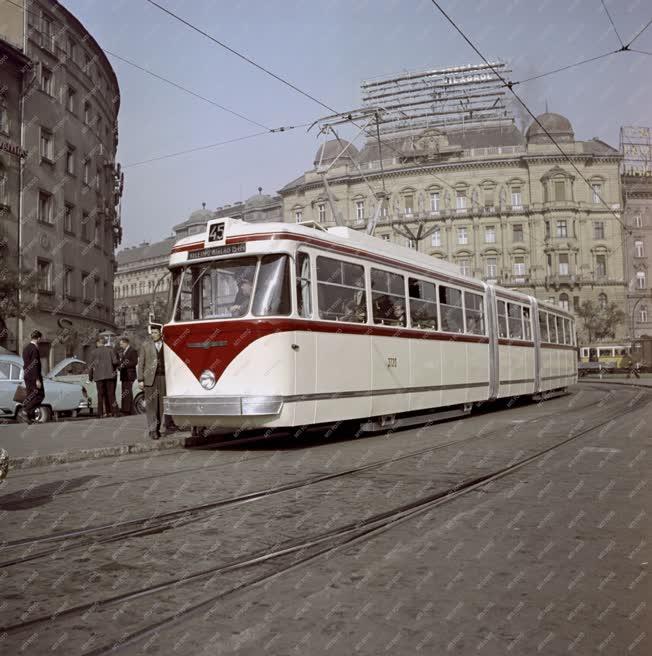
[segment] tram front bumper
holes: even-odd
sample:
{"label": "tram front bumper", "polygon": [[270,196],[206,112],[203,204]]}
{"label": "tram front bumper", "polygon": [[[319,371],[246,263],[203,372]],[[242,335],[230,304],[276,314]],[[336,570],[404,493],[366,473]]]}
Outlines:
{"label": "tram front bumper", "polygon": [[280,415],[283,405],[283,397],[265,396],[221,396],[217,397],[199,396],[165,396],[164,401],[164,412],[169,415],[190,417],[194,416],[217,417],[229,417],[276,416]]}

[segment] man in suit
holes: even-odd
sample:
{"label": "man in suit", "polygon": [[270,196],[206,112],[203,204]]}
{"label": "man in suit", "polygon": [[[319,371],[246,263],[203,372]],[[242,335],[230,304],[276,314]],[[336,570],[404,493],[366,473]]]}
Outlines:
{"label": "man in suit", "polygon": [[164,415],[163,404],[163,399],[166,394],[164,350],[160,326],[150,326],[150,339],[145,339],[140,348],[137,366],[137,378],[140,389],[144,391],[147,422],[147,434],[152,439],[159,439],[161,435],[161,424],[164,424],[166,432],[172,432],[175,428],[171,417]]}
{"label": "man in suit", "polygon": [[21,420],[29,424],[33,423],[34,419],[34,412],[43,401],[45,395],[42,374],[40,354],[38,347],[38,341],[42,338],[42,333],[35,329],[31,334],[31,341],[25,347],[23,351],[23,377],[26,389],[26,397],[20,415]]}
{"label": "man in suit", "polygon": [[111,414],[115,417],[119,416],[115,395],[115,372],[118,362],[117,358],[114,351],[111,347],[105,345],[103,338],[99,337],[96,341],[96,347],[91,354],[89,368],[89,381],[96,382],[98,403],[98,418],[107,417]]}
{"label": "man in suit", "polygon": [[128,337],[122,337],[119,342],[121,350],[119,364],[118,366],[121,384],[121,395],[122,399],[121,404],[122,413],[128,415],[133,414],[133,398],[132,389],[133,383],[137,378],[136,370],[138,359],[138,355],[135,349],[131,346]]}

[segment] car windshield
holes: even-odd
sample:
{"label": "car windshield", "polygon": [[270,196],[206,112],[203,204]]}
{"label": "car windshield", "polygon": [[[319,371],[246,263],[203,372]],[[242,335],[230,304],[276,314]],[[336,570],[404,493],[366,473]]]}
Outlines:
{"label": "car windshield", "polygon": [[288,315],[291,310],[289,259],[288,255],[276,254],[259,257],[241,257],[191,265],[173,270],[173,280],[172,289],[175,300],[173,317],[175,321],[192,321],[210,319],[240,318],[250,314],[258,316]]}

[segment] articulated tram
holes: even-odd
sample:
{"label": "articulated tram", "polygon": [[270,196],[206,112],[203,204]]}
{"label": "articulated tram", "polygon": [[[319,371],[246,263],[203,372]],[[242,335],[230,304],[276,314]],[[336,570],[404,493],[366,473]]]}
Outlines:
{"label": "articulated tram", "polygon": [[224,217],[209,222],[205,233],[180,240],[174,247],[170,258],[173,310],[170,322],[163,327],[168,392],[163,405],[179,424],[228,430],[296,426],[362,419],[372,428],[424,421],[424,416],[470,412],[473,404],[501,398],[528,395],[541,398],[563,390],[577,380],[576,340],[573,316],[532,297],[466,277],[454,265],[342,226],[325,229],[316,224],[252,224]]}

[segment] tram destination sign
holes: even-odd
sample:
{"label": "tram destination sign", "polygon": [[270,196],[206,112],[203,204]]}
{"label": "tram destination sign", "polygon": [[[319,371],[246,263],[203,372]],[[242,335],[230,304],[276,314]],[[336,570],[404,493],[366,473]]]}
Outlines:
{"label": "tram destination sign", "polygon": [[240,243],[238,244],[219,246],[208,248],[196,251],[192,251],[188,253],[188,260],[192,260],[210,257],[214,257],[242,253],[246,251],[246,243]]}

